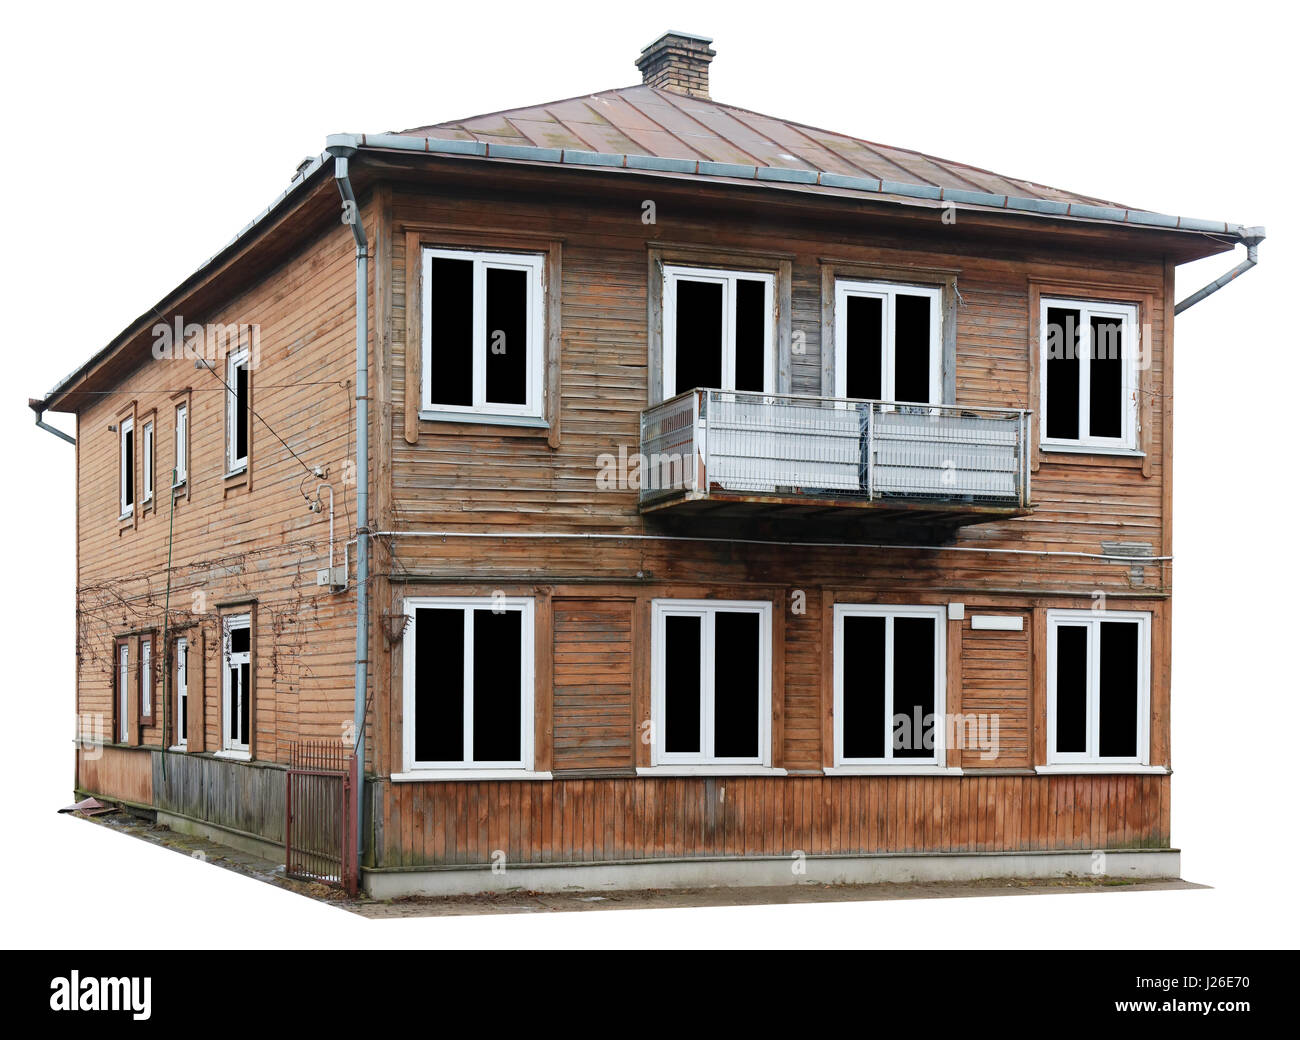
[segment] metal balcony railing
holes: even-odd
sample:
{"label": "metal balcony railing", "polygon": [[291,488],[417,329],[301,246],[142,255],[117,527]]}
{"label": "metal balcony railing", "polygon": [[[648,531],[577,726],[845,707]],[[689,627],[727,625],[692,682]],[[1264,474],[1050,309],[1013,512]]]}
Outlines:
{"label": "metal balcony railing", "polygon": [[699,499],[722,492],[731,497],[834,499],[927,502],[1023,508],[1029,505],[1028,411],[1022,410],[700,390],[684,392],[641,413],[642,505],[653,504],[668,498]]}

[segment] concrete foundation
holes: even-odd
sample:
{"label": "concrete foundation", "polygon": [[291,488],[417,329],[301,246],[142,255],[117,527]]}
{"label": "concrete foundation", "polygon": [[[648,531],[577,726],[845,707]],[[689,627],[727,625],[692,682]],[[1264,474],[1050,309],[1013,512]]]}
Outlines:
{"label": "concrete foundation", "polygon": [[1061,851],[998,853],[897,854],[874,856],[703,858],[605,863],[505,865],[495,873],[488,865],[389,869],[363,869],[362,885],[371,898],[384,899],[406,896],[447,896],[521,890],[545,892],[730,887],[769,887],[796,884],[853,885],[889,882],[970,881],[994,878],[1049,878],[1073,876],[1108,876],[1132,879],[1177,878],[1180,874],[1180,852],[1175,849],[1145,849],[1137,850]]}

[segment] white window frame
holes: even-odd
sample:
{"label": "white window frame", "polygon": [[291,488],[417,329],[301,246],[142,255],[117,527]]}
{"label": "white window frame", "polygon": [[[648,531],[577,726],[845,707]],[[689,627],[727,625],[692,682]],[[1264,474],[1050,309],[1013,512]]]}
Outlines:
{"label": "white window frame", "polygon": [[[1047,766],[1088,767],[1126,766],[1149,767],[1150,741],[1151,627],[1151,613],[1137,611],[1052,609],[1047,612]],[[1138,623],[1137,754],[1130,757],[1102,757],[1098,754],[1099,734],[1100,625],[1105,622],[1132,622]],[[1088,626],[1087,649],[1087,751],[1063,753],[1056,750],[1057,728],[1057,661],[1058,627],[1062,625]]]}
{"label": "white window frame", "polygon": [[[651,705],[653,738],[651,742],[651,767],[639,769],[638,773],[655,773],[740,775],[763,773],[784,774],[785,770],[772,768],[772,602],[764,600],[734,600],[653,599],[652,604]],[[759,615],[760,639],[758,729],[759,754],[754,758],[715,757],[711,752],[714,741],[714,687],[715,620],[717,612],[747,612]],[[669,753],[664,750],[661,736],[665,731],[666,619],[671,616],[688,616],[701,618],[700,751],[693,753]]]}
{"label": "white window frame", "polygon": [[[550,779],[550,772],[535,772],[535,640],[534,601],[532,597],[409,597],[404,600],[404,613],[408,619],[403,640],[403,773],[393,775],[393,780]],[[468,756],[473,750],[473,611],[495,608],[520,612],[521,616],[521,720],[520,759],[514,762],[465,760],[457,762],[419,761],[415,756],[416,682],[416,612],[420,609],[451,609],[464,611],[463,720],[463,748]]]}
{"label": "white window frame", "polygon": [[117,693],[119,722],[117,736],[120,743],[128,743],[129,737],[129,724],[128,713],[130,688],[129,683],[130,670],[129,655],[130,647],[129,642],[124,642],[118,645],[118,689]]}
{"label": "white window frame", "polygon": [[[126,519],[134,514],[134,500],[137,496],[134,484],[134,439],[132,435],[132,450],[128,454],[127,441],[128,434],[134,435],[134,418],[124,418],[119,425],[119,490],[120,510],[119,519]],[[128,466],[132,476],[132,502],[127,503],[127,484]]]}
{"label": "white window frame", "polygon": [[[228,354],[226,367],[227,399],[226,417],[227,421],[226,454],[226,467],[227,475],[234,475],[246,471],[248,463],[248,454],[237,456],[237,432],[238,412],[237,381],[236,370],[241,367],[249,370],[248,385],[251,394],[250,354],[248,348],[243,347]],[[243,417],[246,424],[246,449],[251,448],[252,428],[252,418],[251,409],[247,409],[247,414]]]}
{"label": "white window frame", "polygon": [[[230,731],[230,711],[231,697],[237,692],[241,699],[249,696],[249,690],[232,691],[230,687],[230,668],[244,663],[248,663],[250,686],[253,680],[252,639],[251,614],[226,615],[223,619],[222,691],[222,753],[224,757],[251,758],[251,743],[240,743]],[[248,628],[250,649],[236,653],[231,650],[231,631],[241,628]],[[250,704],[249,719],[249,735],[251,739],[254,721]]]}
{"label": "white window frame", "polygon": [[140,640],[140,713],[142,718],[152,718],[153,714],[152,663],[152,638],[145,637]]}
{"label": "white window frame", "polygon": [[[948,613],[947,606],[838,603],[833,607],[833,727],[834,731],[833,772],[851,773],[932,774],[939,773],[960,774],[961,769],[947,767],[946,658]],[[885,641],[885,685],[886,707],[882,723],[885,728],[885,756],[881,758],[847,758],[844,753],[844,619],[850,616],[886,618]],[[893,745],[894,696],[893,685],[894,664],[893,623],[896,618],[926,618],[935,620],[934,670],[935,674],[933,747],[931,757],[895,757]]]}
{"label": "white window frame", "polygon": [[145,421],[141,429],[142,472],[143,493],[141,497],[142,504],[152,503],[154,491],[154,421]]}
{"label": "white window frame", "polygon": [[943,356],[942,289],[938,287],[903,283],[865,281],[850,279],[835,279],[835,292],[834,397],[847,398],[848,299],[852,297],[873,298],[882,300],[882,346],[881,401],[896,402],[896,300],[899,295],[927,297],[930,302],[930,341],[929,345],[930,401],[909,403],[943,405]]}
{"label": "white window frame", "polygon": [[[495,421],[544,426],[545,307],[546,303],[545,267],[546,255],[539,253],[514,253],[431,247],[422,247],[422,339],[421,418],[436,421]],[[432,402],[433,371],[432,344],[436,323],[432,314],[432,262],[435,258],[473,262],[472,321],[472,404],[467,406]],[[526,362],[526,399],[524,404],[489,402],[486,397],[487,379],[487,273],[487,269],[522,270],[527,274]]]}
{"label": "white window frame", "polygon": [[188,448],[188,406],[180,403],[175,410],[174,450],[173,487],[178,487],[185,484],[188,475],[187,470]]}
{"label": "white window frame", "polygon": [[765,311],[763,355],[764,359],[763,393],[776,393],[777,384],[775,274],[767,272],[673,265],[663,265],[662,318],[662,385],[664,398],[668,399],[683,391],[669,392],[669,387],[676,387],[676,325],[677,283],[682,280],[722,285],[722,332],[723,342],[722,387],[707,388],[736,393],[735,379],[736,357],[735,333],[736,281],[761,281],[765,288]]}
{"label": "white window frame", "polygon": [[173,748],[179,750],[186,750],[188,746],[187,718],[188,712],[188,651],[189,645],[187,637],[181,637],[176,640],[175,677],[176,703],[175,709],[176,731]]}
{"label": "white window frame", "polygon": [[[1137,305],[1043,296],[1040,300],[1039,330],[1040,410],[1039,422],[1040,448],[1048,451],[1131,454],[1138,454],[1139,415],[1138,402],[1139,380],[1138,358],[1141,344]],[[1079,375],[1078,425],[1080,435],[1075,439],[1048,437],[1048,308],[1065,308],[1080,311],[1079,352],[1081,356]],[[1091,360],[1094,352],[1092,325],[1092,317],[1119,318],[1124,324],[1123,336],[1127,350],[1123,375],[1122,432],[1121,437],[1093,437],[1088,432]]]}

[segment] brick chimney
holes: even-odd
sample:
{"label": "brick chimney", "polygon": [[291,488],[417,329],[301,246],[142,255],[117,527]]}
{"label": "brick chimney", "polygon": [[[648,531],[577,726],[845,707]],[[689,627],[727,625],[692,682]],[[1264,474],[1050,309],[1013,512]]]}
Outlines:
{"label": "brick chimney", "polygon": [[716,53],[709,45],[713,42],[710,38],[688,33],[669,31],[644,48],[636,63],[646,85],[698,98],[709,99],[708,67]]}

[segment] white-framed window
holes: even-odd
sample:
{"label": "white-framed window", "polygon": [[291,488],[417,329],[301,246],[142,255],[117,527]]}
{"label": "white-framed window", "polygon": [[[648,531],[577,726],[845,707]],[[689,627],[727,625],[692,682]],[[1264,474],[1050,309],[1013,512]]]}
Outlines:
{"label": "white-framed window", "polygon": [[127,743],[129,739],[129,724],[128,717],[129,695],[129,642],[123,641],[117,645],[118,664],[117,675],[118,727],[118,740],[122,743]]}
{"label": "white-framed window", "polygon": [[1137,451],[1140,333],[1136,306],[1043,297],[1040,302],[1040,443],[1045,449],[1068,450]]}
{"label": "white-framed window", "polygon": [[244,754],[249,753],[251,728],[251,620],[248,614],[226,616],[223,621],[222,740],[223,751]]}
{"label": "white-framed window", "polygon": [[405,599],[406,628],[403,651],[403,732],[405,773],[418,775],[455,777],[534,774],[534,603],[530,597],[416,597]]}
{"label": "white-framed window", "polygon": [[943,396],[941,291],[939,287],[837,279],[835,285],[834,397],[939,404]]}
{"label": "white-framed window", "polygon": [[226,465],[228,474],[239,473],[247,468],[250,430],[249,365],[249,352],[247,348],[242,348],[227,355],[226,374],[227,428]]}
{"label": "white-framed window", "polygon": [[188,405],[182,404],[175,408],[173,487],[179,486],[185,483],[187,479],[188,461]]}
{"label": "white-framed window", "polygon": [[736,601],[656,599],[652,605],[651,707],[652,717],[651,763],[652,767],[771,767],[771,738],[772,604],[767,601]]}
{"label": "white-framed window", "polygon": [[777,365],[775,342],[775,276],[771,273],[666,265],[663,269],[663,395],[665,399],[695,388],[745,392],[772,393],[776,391]]}
{"label": "white-framed window", "polygon": [[834,608],[834,761],[836,766],[891,767],[945,766],[946,607],[861,604],[836,604]]}
{"label": "white-framed window", "polygon": [[544,312],[544,258],[543,254],[492,252],[425,247],[423,251],[422,380],[422,418],[467,419],[483,418],[543,420]]}
{"label": "white-framed window", "polygon": [[135,431],[133,418],[122,419],[119,425],[119,452],[120,518],[125,519],[133,514],[135,500]]}
{"label": "white-framed window", "polygon": [[142,497],[142,503],[152,502],[154,489],[154,422],[147,421],[142,424],[141,432],[142,444],[142,476],[143,480]]}
{"label": "white-framed window", "polygon": [[148,638],[142,638],[140,645],[140,714],[142,719],[151,719],[153,714],[152,693],[152,640]]}
{"label": "white-framed window", "polygon": [[188,652],[189,646],[187,637],[177,638],[175,649],[175,681],[176,701],[175,720],[176,730],[174,743],[177,748],[186,749],[188,744],[189,707],[188,698]]}
{"label": "white-framed window", "polygon": [[1143,612],[1076,610],[1049,610],[1047,616],[1047,764],[1054,765],[1149,765],[1151,614]]}

